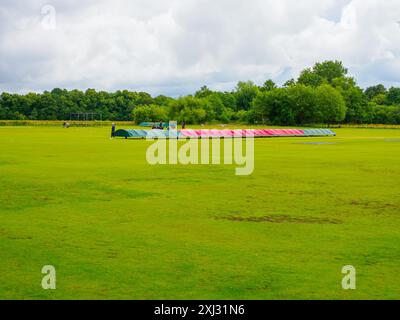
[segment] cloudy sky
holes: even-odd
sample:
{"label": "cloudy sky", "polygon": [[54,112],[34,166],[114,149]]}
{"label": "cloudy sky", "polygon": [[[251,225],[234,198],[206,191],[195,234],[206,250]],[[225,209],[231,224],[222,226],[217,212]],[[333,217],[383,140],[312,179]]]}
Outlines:
{"label": "cloudy sky", "polygon": [[113,91],[119,89],[142,90],[155,94],[166,94],[175,96],[191,93],[204,84],[214,89],[232,90],[238,80],[251,80],[260,84],[266,79],[271,78],[280,84],[293,77],[297,77],[300,71],[316,62],[331,59],[341,59],[362,87],[381,82],[388,86],[400,86],[400,0],[188,0],[11,0],[0,0],[0,91],[19,92],[50,90],[55,87],[84,90],[88,88]]}

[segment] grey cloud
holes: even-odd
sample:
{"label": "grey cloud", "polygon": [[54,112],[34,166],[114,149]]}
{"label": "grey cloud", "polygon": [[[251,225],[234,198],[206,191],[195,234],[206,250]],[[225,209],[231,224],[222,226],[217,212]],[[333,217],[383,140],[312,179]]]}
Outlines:
{"label": "grey cloud", "polygon": [[[400,43],[400,3],[396,0],[379,1],[375,0],[284,0],[280,1],[268,0],[241,1],[237,0],[132,0],[97,0],[11,1],[7,0],[0,3],[0,90],[17,92],[49,90],[55,87],[108,90],[127,89],[148,91],[154,94],[165,94],[178,95],[190,93],[203,84],[223,90],[231,90],[238,80],[252,80],[260,83],[269,77],[281,83],[292,77],[296,77],[301,70],[317,61],[328,59],[342,59],[363,87],[379,81],[388,85],[399,83]],[[55,30],[44,30],[41,25],[41,7],[46,4],[51,4],[56,8],[57,26]]]}

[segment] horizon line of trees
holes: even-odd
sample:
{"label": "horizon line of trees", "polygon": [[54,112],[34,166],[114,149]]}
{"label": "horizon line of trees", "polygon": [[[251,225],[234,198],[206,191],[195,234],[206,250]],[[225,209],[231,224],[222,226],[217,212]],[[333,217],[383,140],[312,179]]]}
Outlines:
{"label": "horizon line of trees", "polygon": [[50,92],[21,94],[12,94],[4,92],[0,95],[0,120],[69,120],[71,114],[91,112],[101,114],[103,120],[113,120],[143,122],[167,121],[171,119],[192,124],[219,122],[225,123],[234,122],[280,125],[333,124],[347,123],[352,124],[400,124],[400,88],[392,87],[388,89],[381,84],[363,89],[357,85],[356,80],[348,75],[348,71],[340,61],[325,61],[303,70],[298,78],[287,81],[283,86],[279,87],[271,80],[267,80],[261,87],[251,81],[239,82],[234,90],[229,92],[212,91],[205,85],[194,94],[176,98],[160,95],[154,98],[149,93],[120,90],[112,93],[90,89],[84,92],[79,90],[68,90],[56,88]]}

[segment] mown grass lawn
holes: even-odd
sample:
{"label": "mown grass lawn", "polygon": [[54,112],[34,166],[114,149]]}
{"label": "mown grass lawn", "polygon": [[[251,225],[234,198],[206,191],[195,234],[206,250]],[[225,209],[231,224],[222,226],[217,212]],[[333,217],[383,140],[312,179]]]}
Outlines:
{"label": "mown grass lawn", "polygon": [[[0,299],[282,299],[400,299],[400,129],[336,129],[337,137],[260,139],[255,141],[255,171],[250,177],[235,176],[234,166],[149,166],[145,157],[149,141],[109,140],[109,128],[0,127]],[[341,267],[352,264],[357,270],[357,290],[346,291],[341,288]],[[43,265],[55,265],[57,272],[57,290],[45,291],[41,286]],[[331,142],[327,144],[308,144],[308,142]]]}

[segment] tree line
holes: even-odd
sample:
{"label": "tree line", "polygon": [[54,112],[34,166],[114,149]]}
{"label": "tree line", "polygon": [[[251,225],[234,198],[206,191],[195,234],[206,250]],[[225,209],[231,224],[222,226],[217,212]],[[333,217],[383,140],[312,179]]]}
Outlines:
{"label": "tree line", "polygon": [[326,124],[348,123],[353,124],[400,124],[400,88],[392,87],[388,89],[381,84],[363,90],[352,77],[348,76],[348,71],[340,61],[325,61],[303,70],[298,78],[289,80],[280,88],[270,79],[260,86],[250,81],[238,83],[234,90],[228,92],[212,91],[205,85],[192,95],[174,98],[161,95],[154,97],[147,93],[122,90],[111,93],[89,89],[84,92],[79,90],[68,90],[56,88],[50,92],[30,93],[23,95],[3,92],[0,96],[0,120],[69,120],[72,114],[88,112],[101,114],[103,120],[134,121],[138,123],[145,121],[167,121],[171,119],[192,124],[219,122],[225,123],[236,122],[259,124],[287,125]]}

